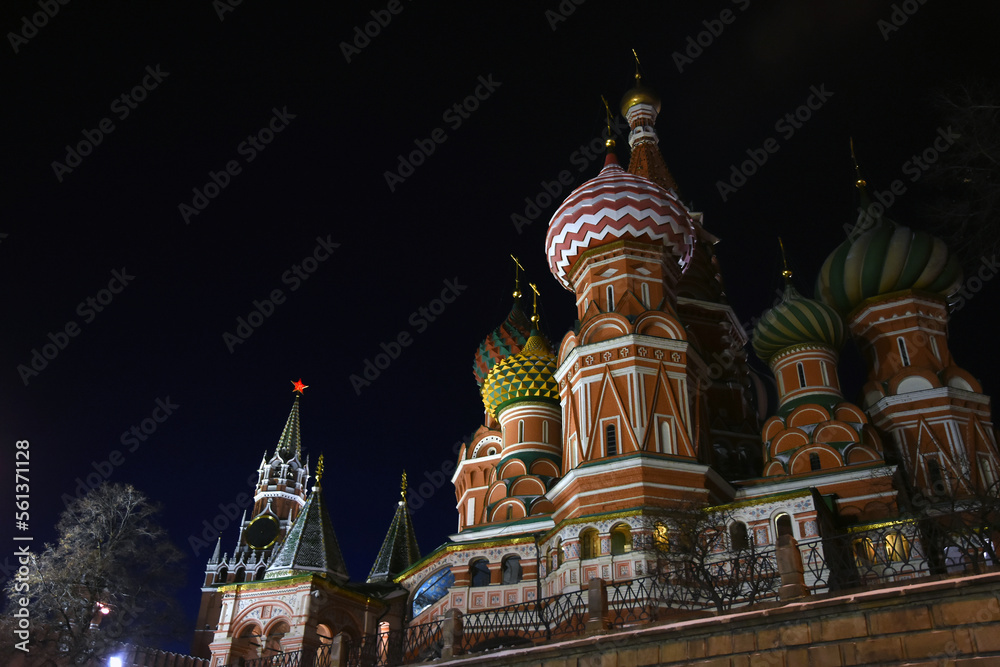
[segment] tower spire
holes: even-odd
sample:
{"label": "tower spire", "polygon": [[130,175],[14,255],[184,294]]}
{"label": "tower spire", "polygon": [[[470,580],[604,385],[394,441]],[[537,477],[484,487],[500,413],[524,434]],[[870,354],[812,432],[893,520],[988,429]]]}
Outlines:
{"label": "tower spire", "polygon": [[781,274],[784,279],[786,286],[791,286],[791,279],[793,274],[788,265],[787,258],[782,238],[779,235],[778,240],[782,258],[783,269]]}
{"label": "tower spire", "polygon": [[294,397],[290,413],[275,450],[275,455],[280,456],[282,460],[287,462],[293,458],[301,458],[301,440],[299,422],[299,400],[307,386],[300,380],[292,381]]}
{"label": "tower spire", "polygon": [[407,477],[405,469],[402,473],[400,500],[386,536],[367,579],[368,583],[387,582],[410,567],[421,558],[406,503]]}

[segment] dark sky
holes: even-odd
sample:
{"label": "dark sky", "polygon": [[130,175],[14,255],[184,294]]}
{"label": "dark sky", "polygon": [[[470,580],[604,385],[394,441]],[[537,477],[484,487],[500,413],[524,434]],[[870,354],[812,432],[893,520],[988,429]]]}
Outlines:
{"label": "dark sky", "polygon": [[[192,623],[207,550],[196,553],[189,541],[244,491],[264,451],[273,449],[292,403],[290,379],[305,379],[301,436],[311,458],[326,454],[325,494],[353,580],[365,579],[392,516],[402,468],[417,489],[454,458],[453,444],[481,424],[482,405],[470,371],[475,347],[510,309],[514,252],[542,293],[545,329],[556,342],[573,323],[572,298],[549,275],[542,250],[547,223],[558,204],[538,195],[566,169],[576,185],[597,174],[601,163],[580,153],[604,128],[603,93],[614,108],[632,81],[636,48],[648,83],[661,94],[660,146],[687,202],[722,241],[717,248],[732,305],[745,323],[769,306],[780,283],[776,236],[783,234],[800,290],[810,293],[820,264],[854,220],[857,203],[847,139],[853,134],[868,181],[877,191],[902,178],[907,188],[889,214],[904,224],[917,219],[929,196],[921,177],[912,182],[904,163],[931,146],[946,122],[931,102],[937,91],[969,77],[995,77],[995,3],[891,2],[718,2],[366,3],[191,2],[106,4],[72,0],[36,29],[23,26],[41,5],[18,0],[3,5],[4,112],[0,276],[2,299],[0,428],[5,470],[12,468],[15,440],[31,441],[31,527],[37,544],[52,537],[63,496],[100,468],[112,482],[131,482],[164,506],[163,521],[189,558],[189,588],[183,599]],[[953,321],[952,347],[958,361],[995,390],[997,363],[988,326],[1000,289],[989,283]],[[432,492],[413,517],[423,554],[433,550],[457,525],[451,481]],[[718,183],[772,138],[778,148],[735,193],[722,197]],[[403,333],[410,341],[372,383],[355,390],[350,378]],[[227,345],[224,335],[278,289],[280,300],[244,341]],[[144,441],[121,439],[168,400],[175,408]],[[403,180],[385,178],[405,154],[435,146]],[[17,368],[55,339],[47,365],[25,379]],[[456,296],[432,321],[419,313],[450,288]],[[511,215],[525,215],[526,197],[540,205],[532,223],[516,230]],[[856,352],[846,351],[843,375],[857,379]],[[14,487],[8,478],[0,505],[10,515]],[[797,126],[781,120],[812,100]],[[313,264],[319,240],[338,247]],[[8,545],[13,520],[0,521],[0,540]],[[238,532],[224,530],[223,547],[231,552]],[[366,26],[373,35],[346,48]]]}

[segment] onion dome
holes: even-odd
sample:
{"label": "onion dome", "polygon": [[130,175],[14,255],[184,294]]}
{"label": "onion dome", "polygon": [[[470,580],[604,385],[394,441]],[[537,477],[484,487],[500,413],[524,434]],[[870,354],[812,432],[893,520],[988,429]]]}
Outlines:
{"label": "onion dome", "polygon": [[480,345],[475,354],[473,370],[477,385],[481,386],[492,368],[501,360],[511,355],[520,352],[530,336],[531,328],[531,323],[520,307],[519,303],[515,300],[514,304],[505,321],[490,333]]}
{"label": "onion dome", "polygon": [[825,345],[836,351],[843,345],[846,335],[846,327],[839,313],[829,306],[821,302],[804,297],[789,283],[785,289],[782,301],[764,314],[754,329],[752,345],[757,355],[767,363],[777,354],[783,350],[796,345],[812,343]]}
{"label": "onion dome", "polygon": [[859,217],[857,225],[875,221],[874,227],[857,236],[854,240],[848,239],[835,249],[826,259],[820,271],[816,286],[816,297],[843,313],[847,313],[867,299],[903,290],[914,289],[937,294],[947,299],[957,292],[962,282],[962,271],[958,260],[941,240],[923,231],[915,231],[892,221],[866,212]]}
{"label": "onion dome", "polygon": [[481,393],[486,410],[496,418],[501,409],[513,402],[521,400],[543,401],[558,404],[559,400],[559,388],[554,376],[557,367],[556,358],[545,338],[534,329],[521,351],[517,354],[503,359],[491,369],[482,386]]}
{"label": "onion dome", "polygon": [[639,76],[637,75],[636,86],[626,92],[621,101],[620,107],[622,115],[628,117],[628,111],[634,106],[642,104],[652,106],[657,114],[661,111],[661,102],[657,94],[651,89],[641,84]]}
{"label": "onion dome", "polygon": [[646,178],[629,173],[622,169],[614,155],[610,153],[600,174],[577,188],[558,208],[550,223],[545,244],[550,270],[563,286],[572,291],[568,273],[578,258],[590,249],[621,240],[636,240],[648,243],[661,243],[666,246],[682,268],[689,264],[695,241],[695,229],[688,212],[675,196]]}

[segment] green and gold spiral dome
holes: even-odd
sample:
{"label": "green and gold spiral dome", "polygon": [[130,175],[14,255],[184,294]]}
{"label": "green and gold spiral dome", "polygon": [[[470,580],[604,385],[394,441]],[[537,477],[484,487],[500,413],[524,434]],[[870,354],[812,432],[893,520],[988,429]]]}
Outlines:
{"label": "green and gold spiral dome", "polygon": [[846,335],[846,328],[842,318],[838,312],[824,303],[804,297],[789,283],[786,287],[781,303],[764,313],[754,329],[752,345],[757,355],[767,363],[777,354],[783,350],[798,344],[816,343],[825,345],[836,351],[843,345]]}
{"label": "green and gold spiral dome", "polygon": [[520,400],[546,401],[558,404],[559,400],[558,385],[554,377],[556,369],[556,358],[544,337],[536,331],[532,331],[528,340],[518,354],[504,358],[491,369],[480,389],[484,404],[489,413],[496,417],[501,409],[513,402]]}
{"label": "green and gold spiral dome", "polygon": [[853,241],[847,240],[835,249],[826,259],[817,278],[816,297],[845,315],[866,299],[902,290],[915,289],[939,295],[947,299],[955,294],[962,285],[962,271],[958,260],[941,240],[923,231],[915,231],[885,218],[877,218],[874,227],[860,235]]}

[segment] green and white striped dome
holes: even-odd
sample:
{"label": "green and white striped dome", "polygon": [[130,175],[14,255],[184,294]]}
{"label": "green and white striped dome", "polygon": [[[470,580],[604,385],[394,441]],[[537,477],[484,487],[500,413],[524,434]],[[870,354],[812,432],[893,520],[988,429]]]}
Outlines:
{"label": "green and white striped dome", "polygon": [[843,345],[846,335],[846,327],[839,313],[828,305],[802,296],[790,283],[786,287],[781,303],[766,312],[754,328],[752,345],[757,355],[767,363],[779,352],[795,345],[810,343],[824,344],[836,351]]}
{"label": "green and white striped dome", "polygon": [[867,299],[901,290],[914,289],[937,294],[947,299],[956,293],[961,286],[963,276],[958,260],[941,240],[925,232],[913,230],[885,218],[878,218],[876,226],[857,237],[854,241],[847,240],[835,249],[824,262],[817,279],[816,298],[846,314]]}

